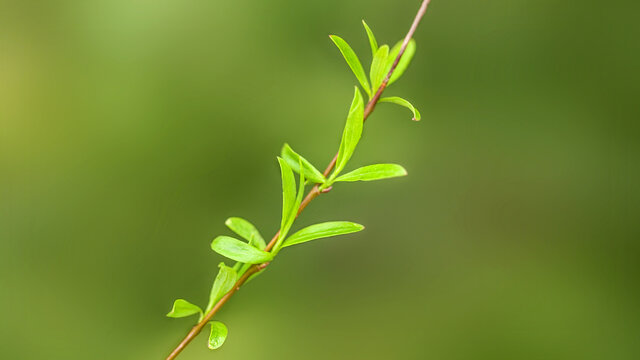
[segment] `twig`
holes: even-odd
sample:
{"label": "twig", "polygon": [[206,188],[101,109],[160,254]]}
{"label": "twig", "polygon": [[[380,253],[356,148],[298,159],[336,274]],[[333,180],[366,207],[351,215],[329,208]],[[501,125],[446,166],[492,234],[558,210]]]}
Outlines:
{"label": "twig", "polygon": [[[238,280],[233,288],[218,301],[215,305],[203,318],[200,322],[191,329],[187,335],[165,360],[174,360],[180,353],[201,331],[217,312],[240,288],[247,280],[251,276],[261,271],[267,267],[270,263],[263,263],[251,266]],[[430,0],[423,0],[420,8],[417,13],[409,30],[404,39],[400,50],[384,80],[364,109],[363,123],[369,116],[373,111],[406,49],[428,7]],[[319,194],[328,192],[330,188],[321,191],[318,185],[315,185],[304,198],[297,212],[297,217]],[[335,166],[338,156],[337,152],[323,173],[326,178]],[[267,245],[265,251],[271,251],[278,239],[280,232],[278,231]]]}

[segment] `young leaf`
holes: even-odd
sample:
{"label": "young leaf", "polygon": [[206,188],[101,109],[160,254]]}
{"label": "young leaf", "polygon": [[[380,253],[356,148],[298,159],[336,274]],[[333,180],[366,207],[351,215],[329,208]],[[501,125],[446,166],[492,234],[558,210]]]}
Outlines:
{"label": "young leaf", "polygon": [[[388,85],[390,85],[400,78],[408,67],[412,59],[415,54],[416,49],[416,45],[415,40],[411,39],[408,44],[398,64],[389,80]],[[386,72],[385,77],[392,65],[398,55],[401,48],[402,42],[402,41],[396,43],[389,54]]]}
{"label": "young leaf", "polygon": [[260,250],[244,242],[234,238],[226,236],[219,236],[215,238],[211,244],[211,248],[216,252],[230,259],[245,263],[255,264],[272,261],[273,257],[271,253]]}
{"label": "young leaf", "polygon": [[[295,201],[292,211],[289,216],[289,221],[281,227],[279,236],[277,241],[271,254],[277,254],[282,246],[281,245],[288,233],[297,215],[297,212],[303,199],[305,182],[305,176],[303,171],[299,175],[299,187]],[[298,166],[302,166],[301,162]]]}
{"label": "young leaf", "polygon": [[247,240],[250,244],[254,245],[261,250],[263,250],[266,248],[266,244],[263,238],[255,226],[246,220],[238,217],[232,217],[225,220],[225,225],[230,229],[243,238]]}
{"label": "young leaf", "polygon": [[186,317],[195,314],[200,314],[201,318],[203,313],[200,307],[189,302],[183,299],[177,299],[174,303],[172,308],[170,312],[166,315],[167,317],[178,318]]}
{"label": "young leaf", "polygon": [[388,45],[382,45],[375,54],[373,58],[370,70],[370,76],[373,92],[375,93],[382,83],[386,75],[387,71],[387,60],[389,56],[389,49]]}
{"label": "young leaf", "polygon": [[368,37],[372,53],[372,56],[374,56],[378,49],[378,45],[375,37],[372,31],[365,21],[363,19],[362,22]]}
{"label": "young leaf", "polygon": [[300,162],[302,165],[302,169],[304,169],[305,177],[315,183],[324,183],[326,179],[321,172],[317,169],[307,160],[303,157],[296,153],[289,145],[285,143],[281,151],[281,156],[287,163],[295,172],[300,173]]}
{"label": "young leaf", "polygon": [[340,51],[351,69],[368,95],[371,96],[371,89],[367,79],[366,75],[362,66],[357,56],[353,50],[343,39],[338,36],[334,35],[330,35],[331,40],[333,41]]}
{"label": "young leaf", "polygon": [[363,99],[361,93],[356,86],[354,97],[351,105],[342,137],[335,168],[332,178],[334,178],[342,171],[352,155],[361,137],[363,125],[363,116],[364,108]]}
{"label": "young leaf", "polygon": [[417,121],[421,120],[421,115],[419,111],[408,101],[402,98],[398,97],[385,97],[379,99],[379,102],[383,102],[392,103],[403,106],[407,108],[413,112],[413,116],[412,120]]}
{"label": "young leaf", "polygon": [[338,177],[335,181],[346,181],[350,182],[355,181],[369,181],[390,178],[408,175],[406,171],[402,166],[394,164],[376,164],[362,167]]}
{"label": "young leaf", "polygon": [[295,178],[293,172],[291,168],[284,159],[278,157],[278,161],[280,165],[282,181],[283,195],[282,217],[281,220],[281,229],[285,228],[287,223],[289,223],[293,207],[295,206],[296,192],[296,187]]}
{"label": "young leaf", "polygon": [[217,349],[221,347],[225,341],[228,334],[228,330],[226,326],[222,323],[217,321],[211,321],[211,330],[210,335],[208,341],[208,348],[213,350]]}
{"label": "young leaf", "polygon": [[362,225],[350,222],[340,221],[334,222],[327,222],[313,225],[305,228],[295,233],[284,242],[283,247],[289,246],[317,239],[351,233],[360,231],[365,228]]}
{"label": "young leaf", "polygon": [[205,311],[205,313],[208,313],[218,301],[221,298],[232,289],[235,284],[237,280],[237,276],[236,272],[233,268],[226,266],[222,261],[219,265],[219,271],[217,275],[211,290],[209,302]]}

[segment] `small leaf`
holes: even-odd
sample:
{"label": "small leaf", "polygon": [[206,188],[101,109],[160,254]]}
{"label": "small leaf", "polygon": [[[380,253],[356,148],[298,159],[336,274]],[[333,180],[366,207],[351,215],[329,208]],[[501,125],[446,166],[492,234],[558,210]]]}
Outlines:
{"label": "small leaf", "polygon": [[226,257],[240,262],[254,264],[262,263],[271,261],[273,258],[272,254],[258,249],[244,242],[234,238],[226,236],[217,236],[211,244],[211,248],[216,252]]}
{"label": "small leaf", "polygon": [[226,326],[222,323],[217,321],[211,321],[211,330],[210,335],[208,341],[208,348],[214,350],[220,348],[224,343],[228,334],[228,330]]}
{"label": "small leaf", "polygon": [[345,181],[349,182],[354,181],[369,181],[390,178],[408,175],[406,171],[402,166],[394,164],[376,164],[362,167],[338,177],[335,181]]}
{"label": "small leaf", "polygon": [[198,314],[202,317],[202,311],[200,307],[189,302],[183,299],[176,299],[170,312],[166,315],[167,317],[178,318],[186,317],[191,315]]}
{"label": "small leaf", "polygon": [[361,137],[363,125],[363,116],[364,108],[363,99],[361,93],[356,86],[354,97],[351,105],[342,137],[335,168],[332,178],[334,178],[342,171],[352,155]]}
{"label": "small leaf", "polygon": [[378,49],[378,45],[375,37],[372,31],[365,21],[363,19],[362,22],[368,37],[372,53],[372,56],[374,56]]}
{"label": "small leaf", "polygon": [[370,70],[370,77],[374,94],[378,90],[387,73],[387,59],[389,55],[389,49],[388,45],[383,45],[378,49],[373,58]]}
{"label": "small leaf", "polygon": [[330,35],[331,40],[333,41],[340,51],[351,69],[368,95],[371,96],[371,89],[367,80],[367,78],[363,68],[357,56],[353,50],[343,39],[338,36],[334,35]]}
{"label": "small leaf", "polygon": [[402,98],[398,97],[385,97],[379,99],[379,102],[383,102],[392,103],[403,106],[407,108],[413,112],[413,116],[412,120],[416,121],[420,121],[421,119],[421,115],[419,111],[408,101]]}
{"label": "small leaf", "polygon": [[281,151],[281,156],[287,163],[295,172],[300,173],[300,162],[302,165],[303,170],[304,168],[305,177],[315,183],[323,183],[327,180],[320,171],[316,168],[307,160],[303,157],[296,153],[289,145],[285,143]]}
{"label": "small leaf", "polygon": [[[408,44],[398,64],[390,78],[388,85],[390,85],[400,78],[404,73],[408,67],[411,61],[415,54],[416,48],[416,44],[415,40],[411,39]],[[388,60],[387,68],[386,72],[388,73],[395,59],[398,55],[402,44],[402,40],[393,47],[390,53]]]}
{"label": "small leaf", "polygon": [[[305,179],[304,172],[299,173],[299,187],[295,201],[291,214],[289,216],[289,221],[281,227],[277,242],[276,243],[272,252],[274,256],[278,253],[282,246],[281,246],[283,241],[286,237],[291,227],[297,216],[297,213],[303,198],[304,192],[305,183]],[[303,166],[300,162],[298,166]]]}
{"label": "small leaf", "polygon": [[255,226],[248,221],[244,219],[237,217],[231,217],[226,220],[225,223],[226,226],[237,234],[246,240],[252,245],[254,245],[261,250],[263,250],[266,248],[266,244],[263,238]]}
{"label": "small leaf", "polygon": [[219,265],[219,271],[217,275],[211,290],[209,302],[205,311],[207,314],[219,300],[227,293],[233,288],[237,280],[237,276],[236,272],[233,268],[226,266],[222,261]]}
{"label": "small leaf", "polygon": [[364,226],[355,223],[343,221],[336,221],[334,222],[328,222],[312,225],[297,232],[287,239],[284,243],[283,247],[289,246],[317,239],[351,233],[357,232],[363,230]]}
{"label": "small leaf", "polygon": [[296,192],[296,187],[295,178],[293,172],[291,168],[284,159],[278,157],[278,161],[280,165],[282,181],[283,197],[282,215],[281,222],[281,229],[286,227],[286,224],[290,222],[290,219],[293,207],[295,206]]}

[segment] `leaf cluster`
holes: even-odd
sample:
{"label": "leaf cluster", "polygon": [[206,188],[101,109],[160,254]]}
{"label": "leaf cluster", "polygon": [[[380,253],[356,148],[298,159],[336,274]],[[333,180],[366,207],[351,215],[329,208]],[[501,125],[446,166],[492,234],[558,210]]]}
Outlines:
{"label": "leaf cluster", "polygon": [[[325,238],[358,232],[364,229],[363,225],[348,221],[331,221],[318,223],[299,229],[290,235],[305,193],[305,187],[309,185],[314,186],[316,191],[324,191],[341,182],[370,181],[404,176],[408,173],[402,166],[395,164],[372,164],[343,173],[356,149],[362,135],[365,103],[360,90],[356,85],[346,119],[335,166],[331,173],[320,172],[313,164],[285,143],[277,159],[280,169],[282,185],[282,211],[278,238],[270,249],[258,229],[251,222],[239,217],[228,218],[224,223],[237,237],[224,235],[218,236],[211,242],[211,250],[234,262],[231,267],[221,262],[211,289],[208,303],[204,310],[184,299],[176,299],[167,317],[178,318],[199,315],[198,322],[231,290],[252,265],[270,263],[283,248]],[[333,35],[331,37],[371,101],[376,91],[394,83],[406,70],[415,52],[415,42],[411,40],[393,72],[392,67],[401,50],[402,43],[399,42],[391,48],[387,45],[378,46],[377,40],[368,25],[363,21],[371,48],[372,60],[368,78],[357,56],[350,46],[340,37]],[[219,321],[210,321],[211,329],[208,344],[209,349],[218,349],[224,342],[228,333],[227,327]],[[398,97],[386,97],[379,100],[404,106],[410,109],[414,115],[414,120],[420,120],[420,113],[407,101]],[[251,275],[250,280],[261,273],[257,272]]]}

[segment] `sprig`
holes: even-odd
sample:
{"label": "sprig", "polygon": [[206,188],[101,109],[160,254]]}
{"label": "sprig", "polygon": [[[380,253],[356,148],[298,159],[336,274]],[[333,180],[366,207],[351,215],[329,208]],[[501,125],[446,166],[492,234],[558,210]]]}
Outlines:
{"label": "sprig", "polygon": [[[360,140],[364,123],[378,102],[394,103],[408,108],[414,113],[414,120],[420,120],[420,113],[410,102],[398,97],[381,97],[382,92],[391,84],[400,78],[407,69],[415,52],[416,46],[412,37],[429,4],[429,0],[424,0],[407,35],[391,48],[387,45],[379,45],[371,28],[362,20],[372,53],[368,78],[358,57],[346,41],[335,35],[330,36],[342,55],[369,99],[366,106],[360,90],[356,86],[346,119],[338,152],[324,172],[320,172],[314,165],[285,143],[278,160],[282,182],[282,210],[279,231],[267,244],[255,225],[242,218],[232,217],[225,221],[226,226],[244,240],[225,235],[217,236],[211,243],[212,250],[234,262],[233,266],[228,266],[223,262],[218,265],[219,270],[212,287],[208,303],[204,311],[199,307],[183,299],[177,299],[167,317],[179,318],[199,314],[198,321],[185,338],[166,359],[172,360],[198,335],[208,323],[211,327],[208,346],[212,350],[221,347],[227,338],[228,332],[226,325],[218,321],[212,321],[215,314],[241,286],[262,272],[283,248],[315,240],[363,231],[364,226],[350,221],[329,221],[307,226],[289,235],[297,217],[311,201],[321,194],[329,192],[337,182],[370,181],[404,176],[408,173],[402,166],[395,164],[377,164],[361,167],[343,174]],[[304,196],[305,186],[313,183],[311,190]]]}

